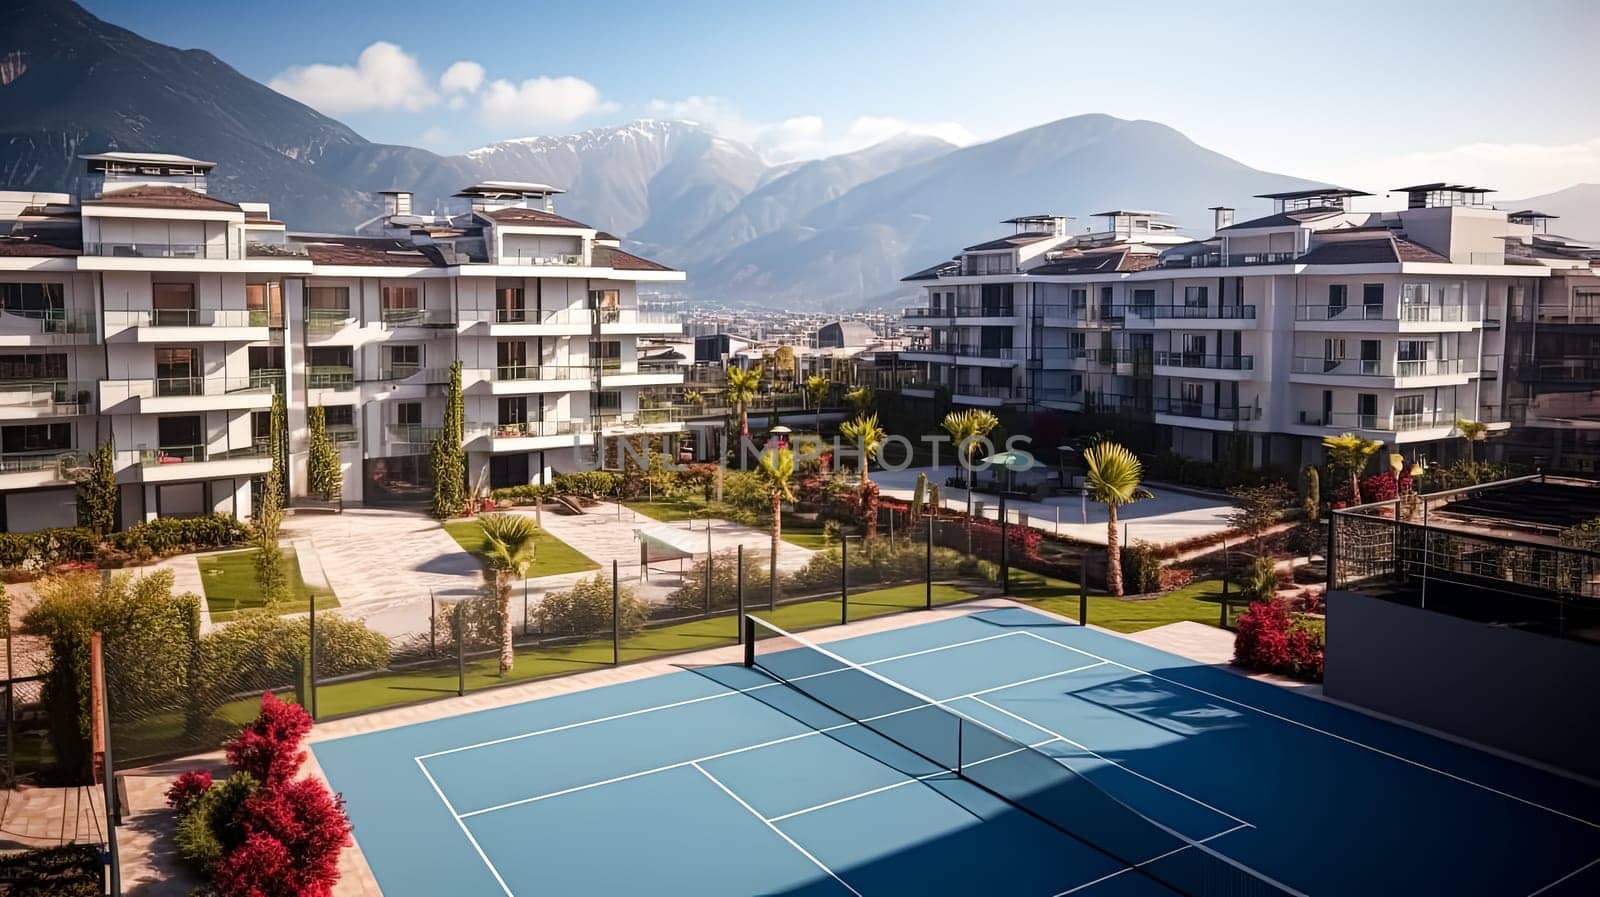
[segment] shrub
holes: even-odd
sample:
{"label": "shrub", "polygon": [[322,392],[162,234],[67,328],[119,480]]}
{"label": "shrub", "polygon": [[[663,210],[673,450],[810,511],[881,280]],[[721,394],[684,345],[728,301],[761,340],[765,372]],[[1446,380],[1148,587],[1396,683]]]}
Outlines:
{"label": "shrub", "polygon": [[1274,600],[1254,602],[1236,621],[1235,664],[1252,670],[1280,673],[1308,681],[1321,681],[1323,674],[1325,624],[1319,619],[1291,614],[1285,601]]}
{"label": "shrub", "polygon": [[[205,683],[236,694],[242,683],[286,683],[296,681],[305,659],[309,656],[309,628],[305,619],[255,615],[213,630],[201,639]],[[388,638],[368,628],[364,622],[329,614],[317,615],[317,676],[328,678],[381,669],[390,662]]]}
{"label": "shrub", "polygon": [[1303,616],[1296,619],[1290,629],[1288,639],[1289,662],[1286,671],[1291,676],[1310,681],[1322,681],[1324,669],[1325,625],[1323,620]]}
{"label": "shrub", "polygon": [[556,494],[570,495],[589,500],[593,500],[614,494],[617,490],[619,478],[616,473],[602,470],[593,470],[568,473],[559,473],[554,476],[551,484]]}
{"label": "shrub", "polygon": [[0,856],[0,879],[9,889],[6,893],[12,897],[98,897],[105,893],[104,868],[98,847],[92,845],[72,844],[24,851]]}
{"label": "shrub", "polygon": [[287,782],[296,775],[307,756],[300,745],[313,725],[310,715],[299,705],[280,701],[269,691],[262,694],[260,713],[255,720],[224,746],[226,758],[229,764],[249,774],[265,787],[272,788]]}
{"label": "shrub", "polygon": [[[893,541],[886,538],[865,539],[859,546],[848,550],[849,584],[854,585],[922,580],[925,574],[926,546],[920,542]],[[804,566],[787,577],[786,587],[796,593],[836,591],[840,581],[840,569],[843,556],[839,548],[835,546],[814,552]],[[933,576],[935,580],[950,579],[976,573],[978,560],[951,549],[936,546],[933,552]]]}
{"label": "shrub", "polygon": [[1121,561],[1124,580],[1127,588],[1131,594],[1148,594],[1162,590],[1162,561],[1156,549],[1148,543],[1136,539],[1132,544],[1121,551]]}
{"label": "shrub", "polygon": [[252,794],[241,806],[237,819],[246,839],[235,849],[226,854],[213,870],[213,883],[220,894],[229,897],[327,897],[338,879],[338,856],[351,843],[350,826],[341,801],[320,779],[306,777]]}
{"label": "shrub", "polygon": [[193,805],[213,784],[213,776],[209,770],[193,770],[182,774],[175,780],[166,793],[167,805],[182,814],[188,811]]}
{"label": "shrub", "polygon": [[67,562],[93,560],[98,539],[92,530],[80,527],[50,529],[29,533],[0,533],[0,568],[24,570],[30,572],[39,572]]}
{"label": "shrub", "polygon": [[163,517],[140,523],[109,538],[113,547],[136,555],[157,556],[230,547],[251,541],[253,527],[228,515],[214,513],[190,518]]}
{"label": "shrub", "polygon": [[[722,551],[712,557],[710,606],[715,610],[734,608],[738,603],[738,588],[737,551]],[[702,560],[685,572],[681,586],[667,595],[665,605],[673,613],[690,614],[703,612],[706,606],[706,561]],[[766,602],[770,592],[770,555],[750,553],[745,556],[743,585],[746,603]]]}
{"label": "shrub", "polygon": [[222,856],[242,842],[244,835],[238,823],[238,814],[245,801],[258,791],[259,783],[246,772],[236,772],[222,782],[213,784],[180,814],[174,830],[174,844],[181,859],[198,874],[207,875]]}
{"label": "shrub", "polygon": [[537,483],[498,488],[491,491],[490,498],[497,502],[507,502],[518,505],[538,504],[546,501],[556,493],[553,485]]}
{"label": "shrub", "polygon": [[[1360,480],[1361,502],[1366,503],[1394,500],[1397,496],[1397,486],[1395,476],[1387,471],[1370,475]],[[1399,481],[1399,492],[1411,492],[1413,487],[1413,480],[1408,472],[1402,472]]]}
{"label": "shrub", "polygon": [[1274,558],[1270,556],[1262,556],[1254,559],[1244,577],[1244,581],[1240,584],[1239,593],[1242,599],[1251,603],[1271,601],[1277,589],[1278,581]]}
{"label": "shrub", "polygon": [[[612,625],[612,580],[603,573],[590,578],[580,579],[569,589],[547,593],[538,605],[537,616],[541,630],[546,636],[594,636],[611,633]],[[618,599],[620,611],[618,629],[623,636],[637,632],[643,625],[647,610],[630,587],[622,587]]]}

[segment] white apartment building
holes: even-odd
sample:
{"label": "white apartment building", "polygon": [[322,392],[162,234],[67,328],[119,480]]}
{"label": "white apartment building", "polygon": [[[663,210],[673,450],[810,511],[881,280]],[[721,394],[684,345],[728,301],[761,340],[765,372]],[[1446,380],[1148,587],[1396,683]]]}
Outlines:
{"label": "white apartment building", "polygon": [[683,274],[621,250],[617,238],[554,213],[550,185],[488,181],[461,191],[471,210],[456,216],[414,215],[405,192],[387,194],[387,208],[352,236],[293,234],[263,204],[226,202],[205,192],[212,163],[163,154],[106,153],[84,157],[96,180],[84,198],[0,193],[0,208],[17,208],[0,255],[0,529],[22,531],[75,523],[75,481],[95,445],[114,439],[124,525],[157,516],[212,511],[248,516],[253,489],[271,466],[265,443],[273,392],[287,396],[291,496],[305,496],[308,408],[322,406],[345,465],[345,502],[423,500],[431,491],[428,449],[442,421],[449,365],[462,361],[469,485],[486,488],[538,481],[552,471],[594,462],[605,439],[640,433],[676,434],[683,426],[660,391],[682,383],[679,369],[639,361],[638,340],[681,333],[680,316],[641,306],[639,284],[684,280]]}
{"label": "white apartment building", "polygon": [[1038,226],[1043,217],[1016,220],[1020,234],[967,248],[954,260],[905,278],[925,286],[928,303],[906,315],[926,328],[924,343],[905,357],[927,363],[930,375],[920,394],[946,390],[956,404],[1000,406],[1012,404],[1071,412],[1127,412],[1154,423],[1161,443],[1192,459],[1213,460],[1249,451],[1249,462],[1294,468],[1321,457],[1320,438],[1351,430],[1427,458],[1446,452],[1459,417],[1509,427],[1502,397],[1503,321],[1550,273],[1550,267],[1506,251],[1532,237],[1532,226],[1486,204],[1486,188],[1430,183],[1399,189],[1407,208],[1382,212],[1352,212],[1350,199],[1368,194],[1334,187],[1262,196],[1275,204],[1272,215],[1235,223],[1231,208],[1215,207],[1213,235],[1200,241],[1178,238],[1158,213],[1109,212],[1110,227],[1078,238]]}

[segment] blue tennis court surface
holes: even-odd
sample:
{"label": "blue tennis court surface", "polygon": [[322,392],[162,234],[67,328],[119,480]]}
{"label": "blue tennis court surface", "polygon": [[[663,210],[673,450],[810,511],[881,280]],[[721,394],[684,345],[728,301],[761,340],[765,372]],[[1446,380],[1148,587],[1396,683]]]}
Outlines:
{"label": "blue tennis court surface", "polygon": [[[1097,632],[1017,609],[999,609],[825,645],[827,649],[939,703],[935,708],[886,710],[865,727],[837,713],[827,688],[852,689],[830,671],[779,670],[811,695],[740,665],[709,667],[313,745],[321,767],[347,801],[358,842],[387,897],[454,895],[784,895],[830,897],[897,895],[1169,895],[1181,864],[1225,858],[1293,895],[1503,895],[1558,897],[1600,894],[1600,791],[1561,777]],[[1011,803],[1027,770],[1061,778],[1085,784],[1060,792],[1047,816]],[[983,724],[956,736],[955,761],[919,747],[949,730],[950,710]],[[1157,837],[1102,836],[1128,808],[1155,822]]]}

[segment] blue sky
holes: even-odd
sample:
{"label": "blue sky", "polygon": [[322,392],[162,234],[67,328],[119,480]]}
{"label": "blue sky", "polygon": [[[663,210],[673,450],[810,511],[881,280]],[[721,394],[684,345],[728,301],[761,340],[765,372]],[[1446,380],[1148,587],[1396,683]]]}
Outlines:
{"label": "blue sky", "polygon": [[1486,182],[1515,197],[1600,178],[1600,122],[1593,101],[1600,74],[1592,36],[1600,31],[1600,2],[1561,0],[1516,5],[1470,0],[1415,2],[1140,4],[1007,3],[713,2],[583,4],[486,0],[464,3],[165,0],[86,0],[91,12],[163,43],[208,49],[247,75],[277,87],[351,125],[369,139],[457,152],[502,138],[577,131],[646,116],[695,118],[758,146],[769,159],[806,157],[853,149],[905,129],[933,133],[962,142],[987,139],[1064,116],[1092,112],[1162,121],[1204,145],[1258,167],[1381,190],[1417,176]]}

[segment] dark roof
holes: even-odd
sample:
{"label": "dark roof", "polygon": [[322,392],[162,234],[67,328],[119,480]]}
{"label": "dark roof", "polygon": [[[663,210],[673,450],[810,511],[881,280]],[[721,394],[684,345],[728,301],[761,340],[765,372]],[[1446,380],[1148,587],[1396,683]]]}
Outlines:
{"label": "dark roof", "polygon": [[239,205],[186,188],[173,186],[147,185],[103,193],[99,199],[83,200],[86,205],[124,206],[145,208],[241,212]]}
{"label": "dark roof", "polygon": [[958,272],[960,267],[959,261],[953,260],[946,260],[902,278],[901,282],[906,282],[930,280],[936,280],[940,277],[952,275]]}
{"label": "dark roof", "polygon": [[1449,261],[1444,256],[1400,236],[1386,235],[1355,239],[1330,240],[1312,248],[1296,260],[1298,264],[1317,265],[1392,264],[1399,262],[1440,262]]}
{"label": "dark roof", "polygon": [[475,213],[498,225],[520,226],[563,227],[569,228],[589,229],[588,225],[553,213],[540,210],[517,207],[495,210],[480,210]]}
{"label": "dark roof", "polygon": [[1508,213],[1508,220],[1527,219],[1547,219],[1552,220],[1559,219],[1559,216],[1528,209]]}
{"label": "dark roof", "polygon": [[1256,194],[1257,198],[1277,200],[1288,200],[1309,198],[1321,196],[1342,196],[1346,197],[1371,196],[1371,193],[1332,186],[1326,187],[1276,193]]}
{"label": "dark roof", "polygon": [[1069,216],[1065,216],[1048,214],[1039,214],[1035,215],[1023,215],[1002,220],[1000,223],[1007,224],[1030,223],[1035,222],[1050,221],[1059,218],[1067,218],[1070,220]]}
{"label": "dark roof", "polygon": [[1401,261],[1412,262],[1449,262],[1447,257],[1435,251],[1401,236],[1396,235],[1393,240]]}
{"label": "dark roof", "polygon": [[603,241],[620,242],[620,238],[608,232],[602,231],[597,231],[594,239],[598,241]]}
{"label": "dark roof", "polygon": [[443,259],[437,247],[418,246],[408,241],[378,238],[319,238],[304,240],[313,264],[322,265],[425,267],[443,267]]}
{"label": "dark roof", "polygon": [[1000,238],[971,246],[964,247],[963,251],[979,251],[1002,250],[1030,244],[1055,237],[1054,233],[1034,232],[1025,232]]}
{"label": "dark roof", "polygon": [[1138,271],[1153,267],[1158,263],[1158,256],[1151,254],[1137,254],[1130,252],[1127,245],[1085,252],[1073,250],[1053,258],[1045,264],[1029,269],[1028,274],[1053,275],[1084,274]]}
{"label": "dark roof", "polygon": [[1278,213],[1236,223],[1220,229],[1222,231],[1256,228],[1292,226],[1342,213],[1344,210],[1334,207],[1319,207]]}
{"label": "dark roof", "polygon": [[1444,182],[1437,182],[1433,183],[1394,188],[1390,192],[1420,192],[1443,191],[1470,193],[1476,193],[1499,192],[1492,188],[1448,183]]}
{"label": "dark roof", "polygon": [[[597,246],[594,250],[594,260],[597,267],[609,267],[617,270],[670,271],[677,270],[656,262],[613,247]],[[608,260],[603,253],[610,255]]]}
{"label": "dark roof", "polygon": [[0,257],[68,257],[81,255],[81,249],[75,246],[68,246],[28,239],[0,238]]}

